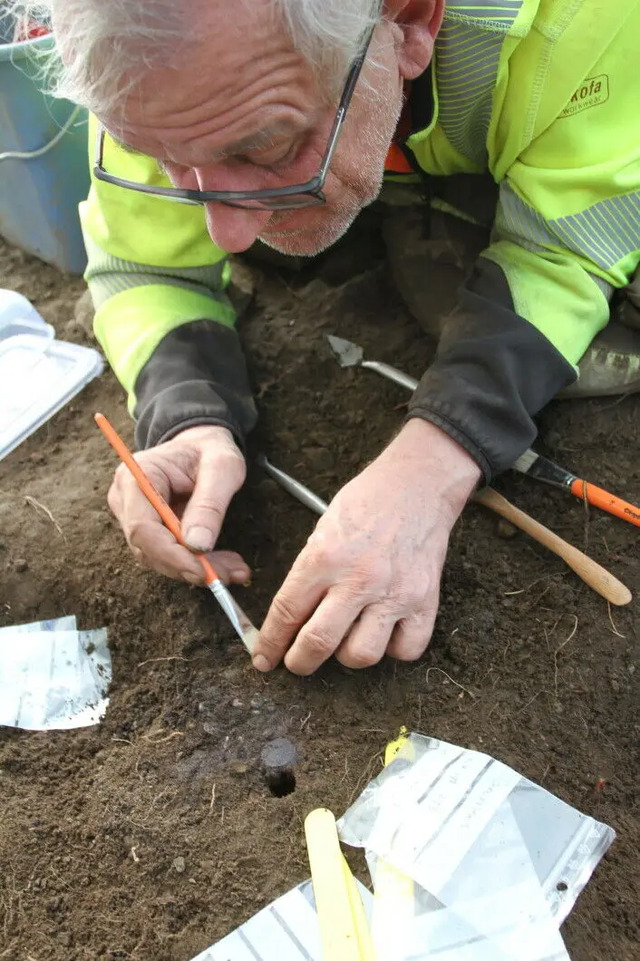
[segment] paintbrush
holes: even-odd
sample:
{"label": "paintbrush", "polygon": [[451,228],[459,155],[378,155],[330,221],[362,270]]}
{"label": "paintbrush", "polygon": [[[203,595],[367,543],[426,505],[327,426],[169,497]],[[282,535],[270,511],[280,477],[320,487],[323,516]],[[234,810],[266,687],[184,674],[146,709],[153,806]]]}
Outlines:
{"label": "paintbrush", "polygon": [[[94,417],[96,423],[108,441],[135,479],[141,491],[158,514],[163,522],[179,543],[186,547],[181,530],[180,521],[166,501],[153,485],[122,439],[105,416],[97,412]],[[249,653],[252,654],[258,635],[258,631],[238,604],[219,577],[204,553],[195,554],[202,567],[206,585],[213,594]]]}
{"label": "paintbrush", "polygon": [[[634,525],[640,526],[640,509],[624,501],[612,494],[579,478],[574,474],[528,448],[510,468],[523,474],[554,486],[568,490],[577,497]],[[369,369],[409,390],[416,390],[419,381],[385,362],[365,360],[362,347],[343,338],[327,334],[327,340],[341,367],[359,366]]]}
{"label": "paintbrush", "polygon": [[530,449],[522,454],[513,465],[514,469],[529,477],[568,491],[578,498],[609,513],[640,527],[640,508],[628,503],[603,489],[585,481],[573,473],[534,451]]}
{"label": "paintbrush", "polygon": [[[628,604],[633,599],[629,589],[598,563],[518,508],[491,487],[478,490],[472,499],[499,514],[557,555],[591,588],[613,604],[620,606]],[[317,514],[322,515],[326,510],[328,505],[303,484],[272,464],[263,454],[257,459],[262,468],[294,497]]]}

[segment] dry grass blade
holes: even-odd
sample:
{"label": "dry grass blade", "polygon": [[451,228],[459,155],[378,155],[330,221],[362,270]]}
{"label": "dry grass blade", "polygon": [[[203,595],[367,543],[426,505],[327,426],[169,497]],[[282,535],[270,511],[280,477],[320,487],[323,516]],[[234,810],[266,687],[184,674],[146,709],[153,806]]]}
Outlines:
{"label": "dry grass blade", "polygon": [[65,536],[64,533],[60,525],[49,509],[35,498],[30,495],[25,495],[25,502],[46,516],[54,526],[60,535],[64,540]]}
{"label": "dry grass blade", "polygon": [[178,731],[174,731],[162,737],[156,737],[156,734],[162,733],[159,731],[157,732],[150,732],[142,736],[144,740],[146,740],[153,744],[160,744],[175,738],[176,737],[184,737],[183,733]]}
{"label": "dry grass blade", "polygon": [[558,695],[558,655],[569,643],[575,635],[577,630],[579,621],[577,615],[572,615],[574,618],[574,624],[570,633],[567,637],[556,649],[553,656],[554,660],[554,691],[556,698]]}
{"label": "dry grass blade", "polygon": [[608,614],[613,633],[617,636],[624,639],[627,636],[618,631],[613,620],[611,608],[611,604],[612,603],[608,602]]}
{"label": "dry grass blade", "polygon": [[141,667],[151,663],[163,661],[170,661],[177,660],[186,662],[189,660],[182,656],[166,656],[164,657],[157,657],[148,659],[138,663],[137,667]]}
{"label": "dry grass blade", "polygon": [[443,675],[454,685],[461,690],[469,695],[472,699],[476,699],[477,695],[454,679],[445,671],[437,667],[431,667],[427,669],[425,681],[426,680],[427,686],[429,682],[429,674],[433,671],[437,672]]}

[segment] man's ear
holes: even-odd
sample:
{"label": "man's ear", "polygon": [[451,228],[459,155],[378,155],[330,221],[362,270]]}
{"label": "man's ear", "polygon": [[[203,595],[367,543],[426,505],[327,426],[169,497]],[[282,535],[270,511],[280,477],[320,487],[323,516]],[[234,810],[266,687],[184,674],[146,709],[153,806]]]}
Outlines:
{"label": "man's ear", "polygon": [[397,50],[398,61],[400,72],[404,79],[412,80],[425,71],[432,57],[436,37],[440,28],[444,12],[445,0],[386,0],[384,7],[384,16],[401,30],[403,38]]}

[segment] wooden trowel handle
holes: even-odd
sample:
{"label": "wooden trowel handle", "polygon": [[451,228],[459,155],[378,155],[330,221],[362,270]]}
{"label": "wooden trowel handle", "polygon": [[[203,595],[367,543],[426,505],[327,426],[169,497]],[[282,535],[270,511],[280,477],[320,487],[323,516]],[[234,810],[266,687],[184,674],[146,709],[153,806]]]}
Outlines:
{"label": "wooden trowel handle", "polygon": [[563,559],[568,566],[590,587],[613,604],[620,606],[631,602],[632,596],[628,588],[592,559],[514,505],[492,488],[483,488],[474,495],[473,500],[497,513]]}

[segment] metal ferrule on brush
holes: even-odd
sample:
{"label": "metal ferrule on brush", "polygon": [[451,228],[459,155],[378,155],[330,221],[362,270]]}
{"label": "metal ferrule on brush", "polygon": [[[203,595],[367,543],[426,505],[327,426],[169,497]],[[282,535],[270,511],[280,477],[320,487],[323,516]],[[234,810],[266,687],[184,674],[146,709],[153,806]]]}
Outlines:
{"label": "metal ferrule on brush", "polygon": [[527,450],[515,461],[514,468],[530,477],[547,483],[560,488],[570,488],[577,476],[532,450]]}
{"label": "metal ferrule on brush", "polygon": [[258,632],[248,617],[221,580],[217,579],[209,585],[210,589],[250,654],[253,653],[253,648],[257,639]]}

